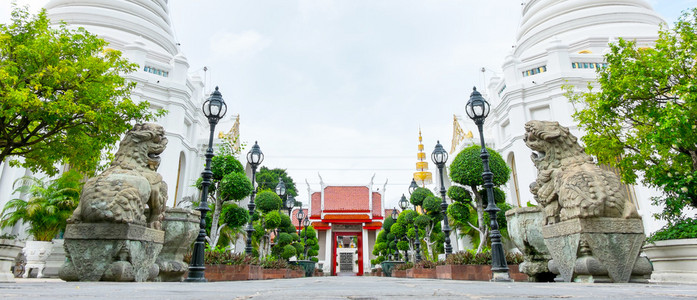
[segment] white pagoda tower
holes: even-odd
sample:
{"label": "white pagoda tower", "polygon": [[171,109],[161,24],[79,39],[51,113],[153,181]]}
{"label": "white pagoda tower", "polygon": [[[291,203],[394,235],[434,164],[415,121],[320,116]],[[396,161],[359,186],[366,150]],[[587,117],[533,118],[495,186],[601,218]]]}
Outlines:
{"label": "white pagoda tower", "polygon": [[[578,129],[572,117],[575,109],[563,94],[562,85],[573,85],[579,90],[585,90],[589,82],[595,82],[597,69],[605,65],[603,55],[609,51],[608,44],[620,37],[636,41],[639,47],[651,47],[658,35],[659,26],[665,21],[643,0],[604,1],[600,0],[531,0],[522,5],[522,17],[517,33],[517,40],[514,50],[504,59],[502,76],[493,77],[487,87],[489,93],[485,96],[492,106],[491,112],[485,123],[486,136],[492,147],[500,153],[512,169],[512,175],[507,188],[507,196],[509,203],[515,206],[525,206],[527,202],[535,203],[527,185],[536,179],[537,171],[529,157],[530,153],[523,140],[525,123],[530,120],[552,120],[570,128],[573,134],[579,137],[583,135]],[[646,229],[653,232],[658,226],[651,217],[650,197],[657,194],[646,187],[627,187],[644,220]]]}

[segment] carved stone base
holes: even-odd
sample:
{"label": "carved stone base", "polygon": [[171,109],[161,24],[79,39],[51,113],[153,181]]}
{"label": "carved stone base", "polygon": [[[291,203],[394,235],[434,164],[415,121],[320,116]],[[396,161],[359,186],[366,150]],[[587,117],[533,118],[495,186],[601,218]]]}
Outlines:
{"label": "carved stone base", "polygon": [[154,261],[162,248],[165,232],[138,225],[126,224],[94,223],[68,224],[64,237],[65,243],[66,261],[59,273],[60,278],[67,281],[131,281],[142,282],[154,279],[160,270]]}
{"label": "carved stone base", "polygon": [[553,259],[549,265],[550,271],[561,275],[562,281],[603,282],[629,282],[645,237],[643,233],[643,226],[640,219],[596,218],[588,219],[573,219],[542,227],[545,241]]}
{"label": "carved stone base", "polygon": [[164,239],[164,244],[162,249],[157,257],[156,262],[159,268],[159,272],[156,281],[183,281],[185,275],[188,270],[189,265],[183,261],[184,255],[191,250],[191,246],[198,234],[200,225],[200,212],[195,210],[180,208],[167,208],[165,212],[165,217],[162,223],[162,227],[165,232]]}

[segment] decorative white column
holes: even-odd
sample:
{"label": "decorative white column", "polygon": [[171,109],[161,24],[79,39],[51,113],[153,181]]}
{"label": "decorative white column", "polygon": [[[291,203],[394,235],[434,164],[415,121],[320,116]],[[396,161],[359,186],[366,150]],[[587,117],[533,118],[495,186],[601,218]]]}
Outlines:
{"label": "decorative white column", "polygon": [[326,231],[325,252],[325,263],[323,267],[323,272],[324,270],[325,274],[330,274],[332,269],[331,270],[333,262],[332,252],[333,233],[331,228]]}
{"label": "decorative white column", "polygon": [[370,258],[369,254],[370,248],[369,250],[368,230],[364,228],[362,230],[362,246],[361,244],[362,250],[363,270],[364,274],[370,271]]}

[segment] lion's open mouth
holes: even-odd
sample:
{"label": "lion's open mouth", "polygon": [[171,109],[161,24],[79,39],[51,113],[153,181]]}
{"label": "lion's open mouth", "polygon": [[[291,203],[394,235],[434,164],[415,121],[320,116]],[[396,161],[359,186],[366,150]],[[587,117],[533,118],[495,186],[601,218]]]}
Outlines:
{"label": "lion's open mouth", "polygon": [[159,147],[155,149],[151,149],[148,153],[148,157],[150,160],[159,161],[160,159],[160,154],[164,151],[164,147]]}
{"label": "lion's open mouth", "polygon": [[541,151],[534,151],[533,149],[531,156],[531,157],[533,160],[534,161],[539,161],[544,159],[546,155],[546,153]]}

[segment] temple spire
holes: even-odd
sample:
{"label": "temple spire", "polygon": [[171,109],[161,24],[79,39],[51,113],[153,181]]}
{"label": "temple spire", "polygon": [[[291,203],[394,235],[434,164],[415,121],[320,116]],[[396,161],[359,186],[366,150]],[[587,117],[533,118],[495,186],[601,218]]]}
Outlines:
{"label": "temple spire", "polygon": [[432,184],[432,173],[428,171],[428,163],[426,160],[426,155],[424,151],[424,146],[422,142],[422,135],[420,127],[419,130],[419,140],[417,157],[418,161],[416,163],[416,170],[418,171],[413,173],[413,177],[417,184],[424,188],[428,184]]}

